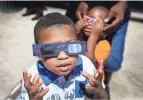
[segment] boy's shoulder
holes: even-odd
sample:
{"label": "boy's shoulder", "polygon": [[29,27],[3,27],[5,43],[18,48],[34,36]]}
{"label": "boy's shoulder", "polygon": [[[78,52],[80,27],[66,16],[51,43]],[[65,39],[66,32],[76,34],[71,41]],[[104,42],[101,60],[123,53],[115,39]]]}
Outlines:
{"label": "boy's shoulder", "polygon": [[83,55],[79,55],[80,58],[81,56],[82,62],[83,71],[84,71],[92,75],[94,75],[96,71],[96,67],[95,66],[89,58]]}
{"label": "boy's shoulder", "polygon": [[37,64],[38,60],[37,62],[33,64],[30,68],[27,69],[27,73],[32,75],[31,80],[32,81],[34,79],[35,75],[39,74],[37,67]]}
{"label": "boy's shoulder", "polygon": [[27,71],[29,71],[27,72],[32,74],[33,73],[37,74],[36,73],[38,72],[37,67],[37,63],[38,61],[32,65]]}

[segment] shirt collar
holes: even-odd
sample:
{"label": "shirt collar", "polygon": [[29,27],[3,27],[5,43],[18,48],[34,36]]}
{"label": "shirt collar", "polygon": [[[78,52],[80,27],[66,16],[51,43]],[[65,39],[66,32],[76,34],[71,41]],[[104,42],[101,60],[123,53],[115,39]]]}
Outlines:
{"label": "shirt collar", "polygon": [[[46,68],[41,60],[40,59],[37,63],[38,73],[39,71],[40,76],[42,79],[45,85],[47,85],[52,82],[56,80],[56,79],[60,77],[60,76],[52,72]],[[75,76],[80,75],[80,72],[83,71],[82,60],[80,56],[78,56],[78,60],[76,65],[74,69],[72,70],[71,75]]]}

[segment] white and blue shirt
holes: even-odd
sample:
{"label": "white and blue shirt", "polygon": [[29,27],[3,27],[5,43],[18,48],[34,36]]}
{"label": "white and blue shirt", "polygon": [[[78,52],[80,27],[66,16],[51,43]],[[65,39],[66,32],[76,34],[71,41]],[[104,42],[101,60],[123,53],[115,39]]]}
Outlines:
{"label": "white and blue shirt", "polygon": [[[43,63],[41,62],[43,61],[39,61],[28,70],[28,73],[32,74],[31,82],[32,80],[36,74],[39,74],[40,78],[42,79],[43,83],[40,88],[40,90],[42,90],[46,88],[47,85],[49,89],[49,91],[44,95],[43,100],[84,100],[85,96],[84,91],[84,86],[89,83],[88,82],[86,78],[82,76],[81,71],[84,71],[92,75],[94,75],[96,71],[95,67],[92,62],[88,58],[83,55],[79,55],[77,63],[75,67],[72,71],[68,79],[69,80],[65,80],[64,76],[59,76],[52,72],[46,68],[45,68]],[[24,81],[22,84],[22,88],[21,93],[18,97],[17,100],[29,100],[28,94],[27,91],[24,86]]]}

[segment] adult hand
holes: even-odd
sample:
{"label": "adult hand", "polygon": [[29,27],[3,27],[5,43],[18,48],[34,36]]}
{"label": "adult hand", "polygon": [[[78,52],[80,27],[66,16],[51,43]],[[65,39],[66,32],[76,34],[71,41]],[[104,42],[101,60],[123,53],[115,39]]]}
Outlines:
{"label": "adult hand", "polygon": [[78,18],[79,21],[81,18],[82,20],[83,16],[87,15],[88,8],[89,8],[87,3],[83,2],[80,2],[80,3],[75,13],[77,18]]}
{"label": "adult hand", "polygon": [[122,22],[124,18],[125,10],[127,6],[126,3],[126,1],[120,1],[112,7],[111,8],[109,12],[108,17],[103,21],[107,23],[108,22],[114,17],[115,17],[115,18],[112,23],[108,25],[105,27],[104,26],[104,31],[106,31],[116,26],[119,26]]}
{"label": "adult hand", "polygon": [[48,88],[47,88],[42,91],[39,90],[39,88],[42,84],[44,82],[40,81],[40,79],[38,75],[35,76],[32,82],[30,82],[31,76],[31,75],[26,72],[23,72],[24,84],[25,87],[27,91],[29,96],[29,100],[42,100],[44,95],[48,92]]}

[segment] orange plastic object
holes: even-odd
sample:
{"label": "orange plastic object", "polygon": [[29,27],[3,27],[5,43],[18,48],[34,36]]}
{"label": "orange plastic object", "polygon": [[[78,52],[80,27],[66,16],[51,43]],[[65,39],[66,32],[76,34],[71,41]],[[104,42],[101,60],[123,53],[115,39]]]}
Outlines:
{"label": "orange plastic object", "polygon": [[110,53],[111,47],[108,41],[107,40],[103,40],[101,41],[96,45],[95,50],[95,57],[98,62],[102,61],[101,60],[105,61],[108,57]]}
{"label": "orange plastic object", "polygon": [[[107,40],[103,40],[101,41],[96,45],[95,50],[95,57],[98,63],[99,62],[102,60],[105,61],[108,57],[110,53],[111,47],[108,41]],[[105,79],[105,76],[103,71],[102,76],[102,81],[106,80]]]}

